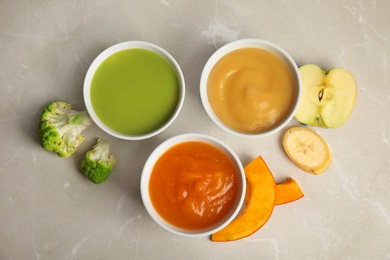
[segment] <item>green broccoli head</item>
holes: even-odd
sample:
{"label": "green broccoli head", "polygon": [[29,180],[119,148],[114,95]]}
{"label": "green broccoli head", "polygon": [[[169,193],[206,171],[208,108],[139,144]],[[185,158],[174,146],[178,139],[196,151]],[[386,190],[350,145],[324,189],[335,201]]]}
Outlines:
{"label": "green broccoli head", "polygon": [[55,152],[61,157],[68,157],[74,153],[85,138],[80,133],[87,128],[92,122],[92,119],[86,111],[81,112],[73,110],[71,104],[63,101],[53,101],[44,109],[40,117],[40,124],[37,132],[41,145],[45,150]]}
{"label": "green broccoli head", "polygon": [[98,139],[96,144],[93,146],[92,150],[87,152],[85,158],[81,163],[81,170],[84,175],[95,184],[99,184],[107,180],[113,168],[116,163],[116,159],[114,155],[110,153],[109,144],[106,140]]}

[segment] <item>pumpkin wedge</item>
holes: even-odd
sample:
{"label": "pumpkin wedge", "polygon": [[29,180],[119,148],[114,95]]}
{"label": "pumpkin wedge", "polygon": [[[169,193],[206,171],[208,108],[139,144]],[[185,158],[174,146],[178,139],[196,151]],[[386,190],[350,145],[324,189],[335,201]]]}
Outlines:
{"label": "pumpkin wedge", "polygon": [[247,181],[250,187],[250,192],[247,196],[247,202],[246,206],[241,214],[224,228],[211,236],[211,240],[215,242],[222,242],[238,240],[250,236],[262,227],[268,220],[273,212],[275,200],[275,188],[276,184],[273,176],[271,172],[263,159],[259,156],[244,168]]}
{"label": "pumpkin wedge", "polygon": [[275,204],[276,205],[282,205],[291,202],[295,201],[303,197],[304,195],[301,189],[295,180],[291,178],[287,178],[285,181],[276,185]]}

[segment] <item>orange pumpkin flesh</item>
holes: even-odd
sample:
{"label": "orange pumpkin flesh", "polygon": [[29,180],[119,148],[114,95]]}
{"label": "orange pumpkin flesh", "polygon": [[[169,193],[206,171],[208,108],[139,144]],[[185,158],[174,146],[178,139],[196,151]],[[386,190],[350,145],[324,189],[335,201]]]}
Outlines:
{"label": "orange pumpkin flesh", "polygon": [[[289,177],[284,182],[276,184],[275,203],[275,205],[280,205],[295,201],[303,197],[304,195],[301,189],[295,180]],[[249,193],[251,192],[250,188],[250,184],[247,182],[246,188],[245,203],[248,203],[251,194]]]}
{"label": "orange pumpkin flesh", "polygon": [[299,186],[294,179],[290,178],[287,178],[287,180],[283,182],[276,185],[275,205],[280,205],[295,201],[303,197],[304,195],[302,191]]}
{"label": "orange pumpkin flesh", "polygon": [[273,176],[262,157],[259,156],[244,168],[247,181],[250,187],[250,193],[247,193],[247,201],[246,206],[241,214],[223,229],[211,235],[211,240],[215,242],[233,241],[247,237],[251,235],[263,226],[267,222],[273,211],[275,203],[275,198],[276,184]]}

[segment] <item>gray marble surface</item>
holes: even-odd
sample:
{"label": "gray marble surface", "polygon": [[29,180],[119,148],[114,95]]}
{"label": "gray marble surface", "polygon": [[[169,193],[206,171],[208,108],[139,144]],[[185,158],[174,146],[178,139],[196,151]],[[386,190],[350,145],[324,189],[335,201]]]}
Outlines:
{"label": "gray marble surface", "polygon": [[[93,0],[83,1],[1,0],[0,8],[0,259],[390,259],[390,28],[389,24],[390,0],[330,1],[242,1],[236,0],[216,1],[181,1],[177,0],[133,1],[119,0],[115,1]],[[208,58],[216,49],[229,42],[244,38],[257,38],[274,42],[289,52],[299,66],[308,63],[316,63],[325,69],[344,67],[354,74],[358,85],[358,97],[354,111],[346,123],[337,129],[313,128],[329,143],[334,159],[328,170],[319,176],[310,175],[296,167],[283,152],[281,145],[282,132],[260,139],[242,139],[223,132],[207,117],[199,98],[199,81],[202,69]],[[258,155],[263,156],[278,182],[292,176],[299,184],[306,195],[301,200],[276,208],[265,226],[248,238],[228,243],[212,243],[209,238],[183,238],[168,233],[155,224],[146,212],[140,197],[139,180],[144,162],[155,147],[169,137],[185,132],[197,132],[212,135],[225,142],[235,150],[244,165]],[[36,133],[40,111],[52,100],[66,100],[79,110],[85,109],[82,93],[83,82],[87,69],[95,57],[106,48],[116,43],[131,40],[147,41],[163,47],[174,56],[182,68],[186,80],[187,90],[184,106],[176,121],[166,131],[151,139],[140,141],[126,141],[110,137],[93,124],[83,133],[87,140],[72,157],[65,159],[43,150],[39,145]],[[119,161],[109,181],[95,186],[81,175],[77,168],[85,153],[98,137],[107,139]],[[294,119],[288,126],[299,125]]]}

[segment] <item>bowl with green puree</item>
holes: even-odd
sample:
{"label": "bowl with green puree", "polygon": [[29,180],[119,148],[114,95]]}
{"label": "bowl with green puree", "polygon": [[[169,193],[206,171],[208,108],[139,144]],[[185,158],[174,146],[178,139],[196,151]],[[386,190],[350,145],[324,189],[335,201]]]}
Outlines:
{"label": "bowl with green puree", "polygon": [[118,138],[129,140],[140,140],[154,136],[166,129],[176,118],[182,107],[185,95],[185,83],[183,74],[180,67],[176,61],[167,51],[156,45],[141,41],[128,41],[111,46],[98,55],[89,68],[85,78],[83,91],[86,108],[94,122],[105,132]]}

